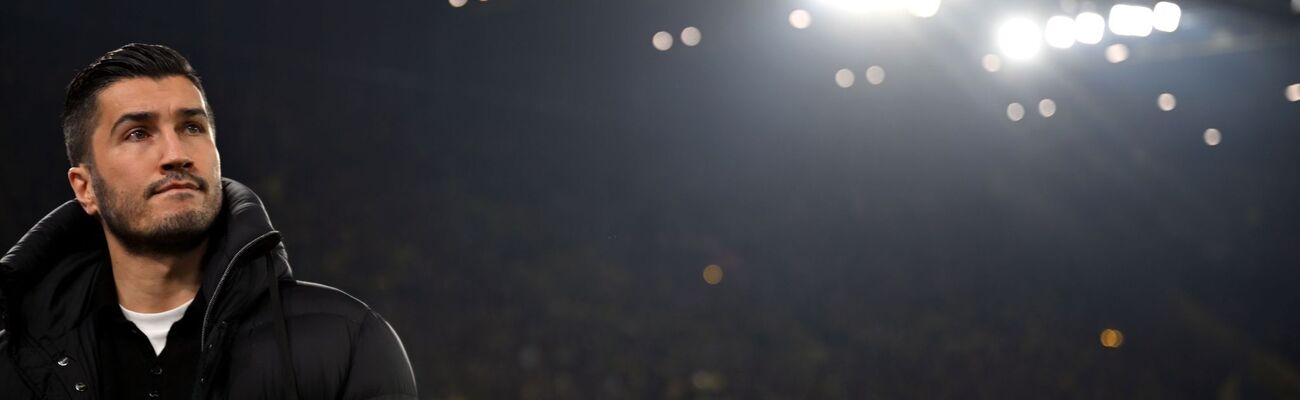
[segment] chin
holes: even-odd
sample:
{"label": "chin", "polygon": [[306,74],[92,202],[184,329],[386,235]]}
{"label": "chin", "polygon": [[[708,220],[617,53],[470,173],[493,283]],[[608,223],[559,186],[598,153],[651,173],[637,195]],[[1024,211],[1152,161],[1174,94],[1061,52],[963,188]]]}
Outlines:
{"label": "chin", "polygon": [[218,210],[208,210],[204,202],[192,201],[185,204],[169,207],[164,207],[151,218],[153,231],[205,231],[215,219]]}
{"label": "chin", "polygon": [[209,228],[213,220],[209,215],[196,207],[192,209],[168,213],[157,217],[152,227],[151,231],[164,234],[171,234],[187,232],[204,232]]}

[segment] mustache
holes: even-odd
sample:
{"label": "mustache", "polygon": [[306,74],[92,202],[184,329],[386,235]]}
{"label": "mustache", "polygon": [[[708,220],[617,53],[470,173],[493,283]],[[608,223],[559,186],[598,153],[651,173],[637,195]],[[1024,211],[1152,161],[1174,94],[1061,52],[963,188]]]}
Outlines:
{"label": "mustache", "polygon": [[177,171],[168,171],[168,176],[153,183],[148,186],[146,192],[146,199],[158,194],[163,187],[174,183],[183,182],[187,182],[192,183],[196,187],[198,191],[207,193],[208,189],[208,182],[204,179],[187,171]]}

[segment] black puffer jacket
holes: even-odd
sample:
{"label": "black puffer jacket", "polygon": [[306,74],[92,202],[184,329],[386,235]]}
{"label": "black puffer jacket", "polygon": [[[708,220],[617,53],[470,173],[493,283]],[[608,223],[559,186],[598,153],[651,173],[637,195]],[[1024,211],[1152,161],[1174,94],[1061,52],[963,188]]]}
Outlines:
{"label": "black puffer jacket", "polygon": [[[415,380],[402,344],[387,322],[363,303],[336,288],[293,280],[280,234],[273,229],[261,201],[246,186],[224,178],[224,208],[214,227],[198,299],[206,303],[194,399],[250,399],[273,398],[333,399],[416,399]],[[0,302],[5,331],[0,331],[0,399],[97,399],[100,387],[94,321],[89,312],[91,293],[100,268],[93,268],[106,253],[102,227],[74,201],[67,202],[40,221],[0,261]]]}

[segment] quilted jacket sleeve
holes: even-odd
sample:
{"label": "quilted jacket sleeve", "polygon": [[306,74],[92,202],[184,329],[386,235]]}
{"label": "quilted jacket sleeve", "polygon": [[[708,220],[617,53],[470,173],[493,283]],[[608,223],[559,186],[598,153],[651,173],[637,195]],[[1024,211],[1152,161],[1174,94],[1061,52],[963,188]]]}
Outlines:
{"label": "quilted jacket sleeve", "polygon": [[387,322],[377,313],[370,311],[362,322],[354,344],[352,359],[342,398],[351,400],[368,399],[417,399],[417,392],[413,371],[403,346],[397,334]]}

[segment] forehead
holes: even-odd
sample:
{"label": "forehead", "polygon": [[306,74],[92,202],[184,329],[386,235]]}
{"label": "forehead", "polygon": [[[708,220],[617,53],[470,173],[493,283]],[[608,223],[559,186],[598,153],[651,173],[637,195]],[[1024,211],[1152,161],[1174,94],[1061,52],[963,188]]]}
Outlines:
{"label": "forehead", "polygon": [[202,94],[193,83],[183,76],[169,76],[157,79],[146,77],[138,77],[125,79],[112,83],[97,94],[96,100],[98,112],[97,125],[110,123],[123,114],[137,112],[154,112],[164,116],[173,115],[174,111],[187,108],[208,109]]}

